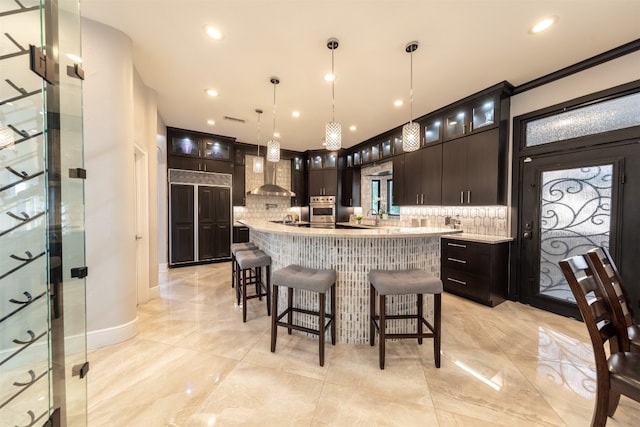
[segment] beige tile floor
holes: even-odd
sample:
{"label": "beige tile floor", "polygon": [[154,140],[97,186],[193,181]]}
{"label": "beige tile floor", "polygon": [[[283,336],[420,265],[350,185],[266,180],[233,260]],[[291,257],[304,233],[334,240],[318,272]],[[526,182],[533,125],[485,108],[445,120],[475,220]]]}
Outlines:
{"label": "beige tile floor", "polygon": [[[431,341],[419,346],[413,340],[388,342],[386,370],[379,370],[377,347],[346,344],[328,345],[325,366],[318,367],[316,339],[280,333],[276,354],[269,351],[269,321],[264,304],[256,300],[249,301],[248,323],[241,322],[241,308],[234,306],[229,263],[172,269],[161,276],[161,297],[138,307],[140,331],[132,340],[89,352],[89,426],[110,426],[381,426],[589,426],[594,402],[595,373],[586,329],[582,323],[508,301],[492,309],[445,293],[443,300],[442,368],[434,368]],[[640,404],[623,397],[614,418],[609,419],[608,426],[638,426]]]}

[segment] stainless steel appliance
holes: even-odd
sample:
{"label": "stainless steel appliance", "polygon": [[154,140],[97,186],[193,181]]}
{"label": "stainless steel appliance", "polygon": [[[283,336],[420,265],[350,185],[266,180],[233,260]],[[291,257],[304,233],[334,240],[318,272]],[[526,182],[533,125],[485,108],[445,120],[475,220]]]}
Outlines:
{"label": "stainless steel appliance", "polygon": [[310,226],[313,228],[335,228],[335,213],[336,205],[335,196],[310,196]]}

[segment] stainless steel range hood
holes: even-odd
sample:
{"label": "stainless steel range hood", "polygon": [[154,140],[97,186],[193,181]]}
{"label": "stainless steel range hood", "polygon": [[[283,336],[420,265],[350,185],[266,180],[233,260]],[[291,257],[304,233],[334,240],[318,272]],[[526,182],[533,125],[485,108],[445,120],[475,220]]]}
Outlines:
{"label": "stainless steel range hood", "polygon": [[265,161],[264,174],[264,184],[247,192],[247,195],[277,196],[282,197],[294,197],[296,193],[277,185],[276,181],[277,163],[273,162]]}

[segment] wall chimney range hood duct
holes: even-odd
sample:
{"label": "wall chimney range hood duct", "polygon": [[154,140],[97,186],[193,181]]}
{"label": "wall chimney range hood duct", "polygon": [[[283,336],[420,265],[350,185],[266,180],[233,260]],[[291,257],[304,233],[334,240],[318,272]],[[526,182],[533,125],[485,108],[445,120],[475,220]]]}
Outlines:
{"label": "wall chimney range hood duct", "polygon": [[274,196],[285,197],[295,197],[295,193],[276,184],[277,162],[265,162],[264,173],[264,184],[246,193],[249,195]]}

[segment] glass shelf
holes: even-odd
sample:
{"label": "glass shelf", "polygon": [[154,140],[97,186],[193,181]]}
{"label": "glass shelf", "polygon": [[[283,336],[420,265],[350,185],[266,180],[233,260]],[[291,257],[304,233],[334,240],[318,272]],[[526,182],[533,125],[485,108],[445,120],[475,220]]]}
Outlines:
{"label": "glass shelf", "polygon": [[209,158],[223,160],[228,160],[230,157],[230,148],[228,144],[217,141],[204,141],[204,157]]}
{"label": "glass shelf", "polygon": [[441,119],[433,119],[425,124],[424,129],[424,144],[434,143],[440,141],[441,123]]}
{"label": "glass shelf", "polygon": [[171,142],[171,154],[177,154],[199,156],[199,144],[197,140],[191,139],[187,137],[178,138],[174,137]]}
{"label": "glass shelf", "polygon": [[492,125],[494,124],[495,110],[495,105],[493,99],[473,107],[473,129],[475,130],[483,127]]}

